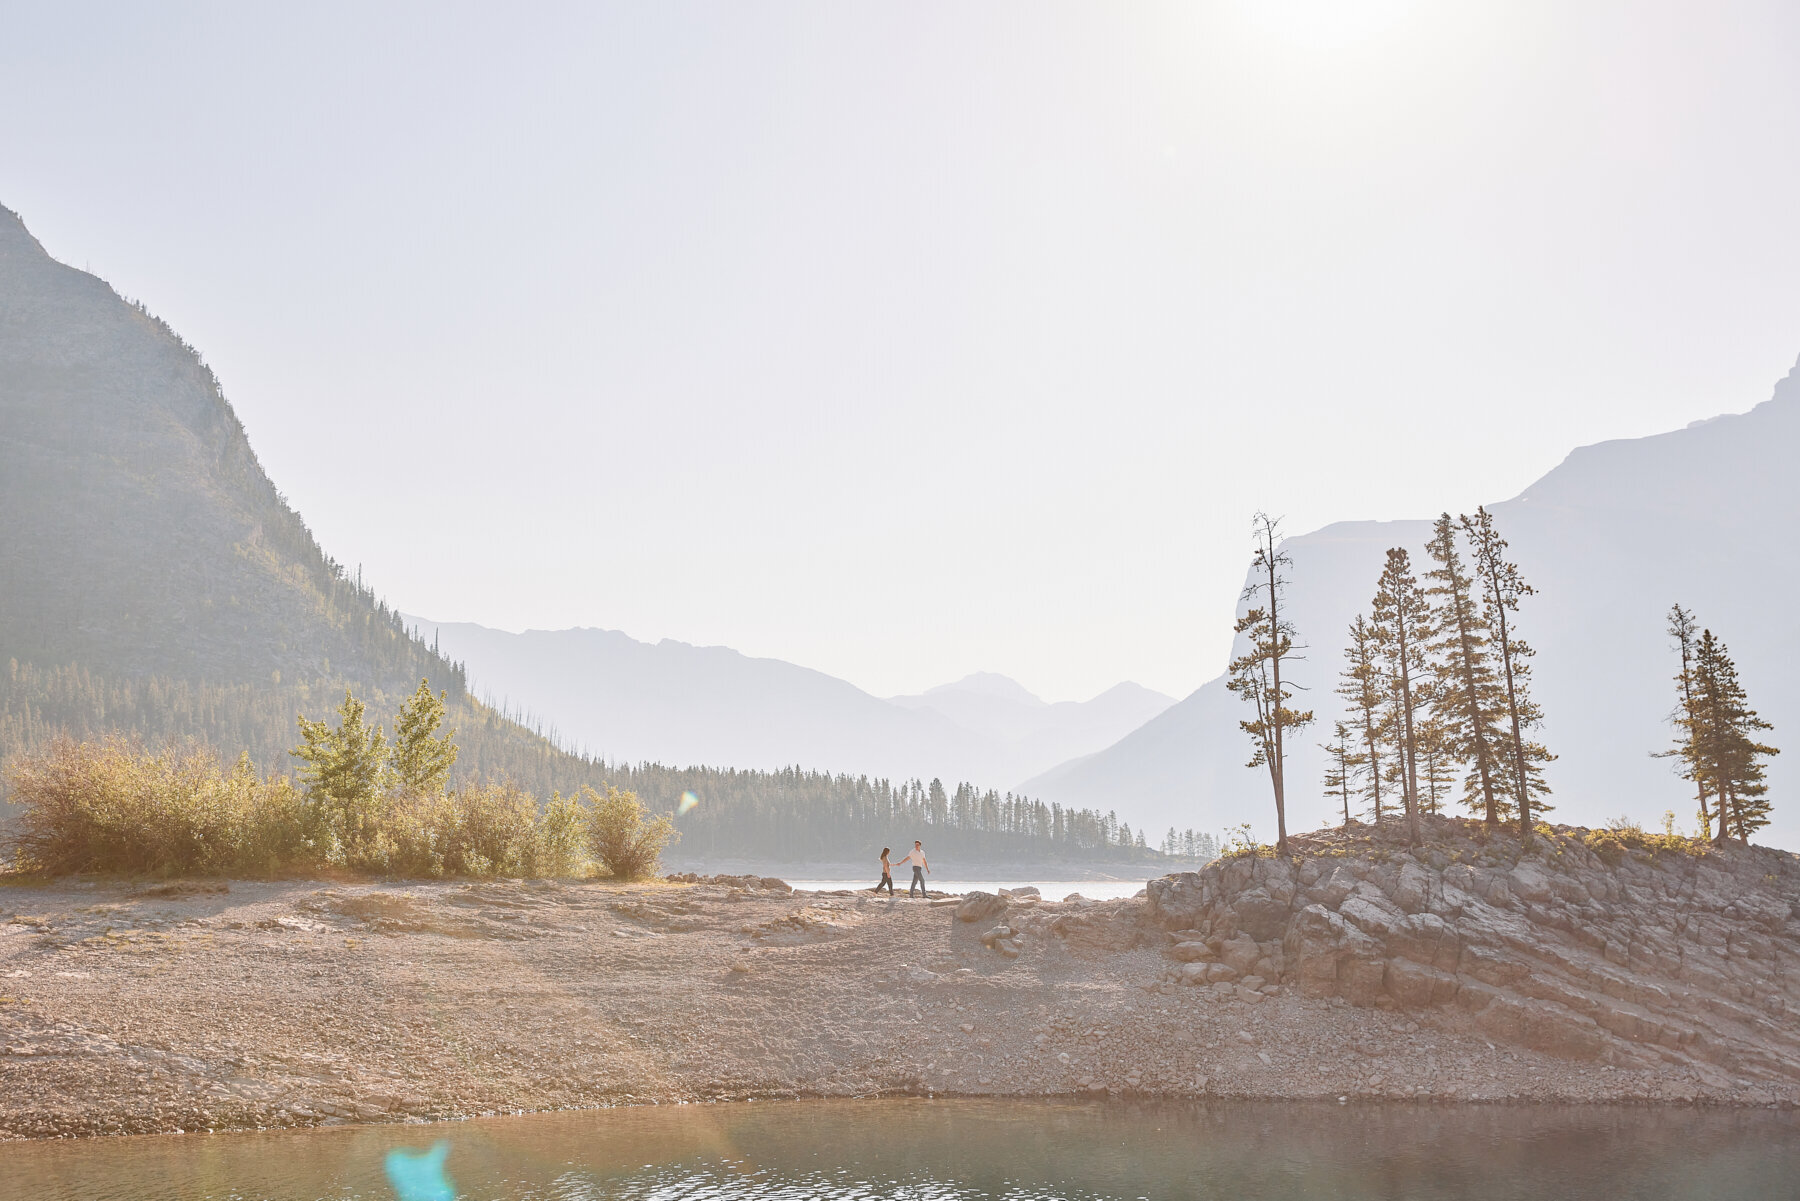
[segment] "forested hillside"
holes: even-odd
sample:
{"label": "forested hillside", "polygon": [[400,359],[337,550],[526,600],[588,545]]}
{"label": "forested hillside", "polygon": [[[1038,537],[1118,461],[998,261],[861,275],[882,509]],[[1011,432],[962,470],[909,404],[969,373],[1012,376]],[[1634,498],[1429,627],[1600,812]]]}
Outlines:
{"label": "forested hillside", "polygon": [[532,730],[468,696],[463,668],[410,634],[397,614],[329,557],[264,473],[216,378],[194,349],[142,306],[122,299],[103,280],[53,261],[13,213],[0,208],[0,760],[64,734],[82,740],[123,733],[153,746],[183,738],[207,743],[230,758],[247,751],[260,771],[288,772],[298,715],[325,719],[350,686],[386,722],[422,678],[445,691],[460,750],[456,776],[510,780],[540,797],[609,783],[637,790],[654,809],[672,810],[689,791],[701,800],[681,820],[687,852],[867,858],[871,842],[929,827],[941,846],[994,856],[1154,859],[1130,830],[1096,812],[1077,814],[962,787],[954,790],[803,771],[748,771],[609,764],[564,752],[546,731]]}

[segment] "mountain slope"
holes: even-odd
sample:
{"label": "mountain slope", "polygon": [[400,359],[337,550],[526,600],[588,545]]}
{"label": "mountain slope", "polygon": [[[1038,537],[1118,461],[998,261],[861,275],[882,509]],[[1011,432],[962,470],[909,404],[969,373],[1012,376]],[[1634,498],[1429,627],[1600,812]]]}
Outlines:
{"label": "mountain slope", "polygon": [[[1516,498],[1490,507],[1537,596],[1527,599],[1519,625],[1536,650],[1536,692],[1546,711],[1545,741],[1560,757],[1549,769],[1557,820],[1595,824],[1624,813],[1654,825],[1666,808],[1691,827],[1696,804],[1686,785],[1650,753],[1667,745],[1675,666],[1664,632],[1664,613],[1678,600],[1728,642],[1778,747],[1800,730],[1800,683],[1789,670],[1800,650],[1800,624],[1790,614],[1800,569],[1793,533],[1800,518],[1800,480],[1791,466],[1800,452],[1800,371],[1797,365],[1763,405],[1664,434],[1582,447]],[[1047,799],[1112,808],[1135,823],[1219,828],[1250,820],[1264,833],[1273,827],[1266,771],[1243,768],[1250,747],[1237,725],[1241,708],[1220,677],[1103,752],[1056,767],[1023,786]],[[1421,563],[1429,521],[1340,523],[1286,541],[1295,564],[1287,606],[1309,651],[1292,673],[1321,722],[1303,736],[1289,772],[1290,830],[1330,820],[1336,809],[1322,794],[1323,742],[1341,706],[1332,693],[1348,621],[1368,606],[1386,547],[1404,544]],[[1800,801],[1785,799],[1796,774],[1786,754],[1770,767],[1776,822],[1766,835],[1777,846],[1800,843]]]}
{"label": "mountain slope", "polygon": [[402,688],[426,675],[455,692],[461,690],[453,668],[407,636],[393,615],[338,571],[264,473],[215,378],[193,349],[144,309],[123,300],[104,281],[51,260],[15,214],[0,208],[0,654],[48,666],[79,661],[121,676],[163,675],[231,684],[351,679],[369,687]]}
{"label": "mountain slope", "polygon": [[582,629],[509,633],[467,623],[445,623],[407,616],[426,641],[468,665],[473,690],[511,709],[516,706],[552,727],[559,738],[615,761],[723,765],[770,770],[795,765],[898,779],[935,778],[1003,786],[1068,757],[1106,745],[1172,701],[1137,685],[1122,685],[1089,702],[1046,704],[1003,676],[981,675],[916,696],[882,700],[825,673],[776,660],[749,657],[725,647],[698,647],[671,640],[645,644],[617,631]]}

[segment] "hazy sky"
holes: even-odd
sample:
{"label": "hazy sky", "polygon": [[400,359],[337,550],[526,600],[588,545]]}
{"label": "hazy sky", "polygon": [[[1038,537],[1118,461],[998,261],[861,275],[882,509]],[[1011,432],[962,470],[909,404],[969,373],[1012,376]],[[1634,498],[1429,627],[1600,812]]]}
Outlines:
{"label": "hazy sky", "polygon": [[1579,443],[1654,432],[1763,400],[1800,350],[1800,5],[1619,3],[885,4],[89,5],[0,4],[0,196],[61,260],[88,267],[171,322],[215,366],[265,465],[326,546],[406,610],[512,629],[592,625],[781,657],[841,675],[878,694],[917,690],[979,669],[1007,672],[1051,699],[1083,697],[1126,677],[1181,695],[1222,669],[1253,509],[1267,506],[1298,532],[1341,518],[1417,516],[1511,496]]}

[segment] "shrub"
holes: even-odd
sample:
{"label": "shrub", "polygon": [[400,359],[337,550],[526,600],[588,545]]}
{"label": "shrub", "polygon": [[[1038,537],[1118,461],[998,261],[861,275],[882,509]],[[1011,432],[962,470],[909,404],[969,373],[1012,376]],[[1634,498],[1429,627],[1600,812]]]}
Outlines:
{"label": "shrub", "polygon": [[1638,823],[1622,818],[1613,820],[1607,828],[1588,832],[1582,838],[1582,843],[1606,863],[1616,867],[1629,853],[1636,852],[1648,857],[1663,853],[1676,853],[1699,857],[1707,853],[1708,845],[1705,839],[1688,837],[1670,832],[1659,834],[1646,833]]}
{"label": "shrub", "polygon": [[[582,861],[582,843],[597,836],[587,798],[552,797],[541,813],[533,797],[512,784],[471,784],[453,791],[375,792],[357,799],[352,823],[340,796],[308,793],[284,777],[257,778],[246,756],[227,770],[212,751],[178,744],[152,754],[130,740],[114,738],[97,744],[60,739],[40,752],[16,757],[7,772],[20,813],[9,846],[0,844],[0,865],[10,853],[18,869],[56,875],[87,871],[160,876],[211,874],[258,876],[312,872],[329,867],[359,873],[418,877],[574,874]],[[613,874],[629,878],[650,871],[674,833],[667,818],[645,823],[635,795],[608,790],[601,842],[619,855]],[[628,800],[637,816],[621,822],[616,809]]]}
{"label": "shrub", "polygon": [[7,770],[14,800],[23,808],[11,843],[21,865],[55,875],[86,871],[157,875],[238,873],[261,874],[314,861],[315,829],[310,806],[286,779],[258,779],[245,758],[227,772],[213,752],[193,746],[172,746],[153,756],[133,742],[118,737],[85,745],[61,738],[38,753],[17,757]]}
{"label": "shrub", "polygon": [[528,869],[529,874],[542,878],[559,878],[576,875],[583,859],[585,812],[579,797],[564,797],[555,791],[538,816],[532,862]]}
{"label": "shrub", "polygon": [[597,863],[614,877],[623,880],[635,880],[654,873],[663,850],[679,836],[670,817],[665,814],[646,821],[647,811],[635,793],[608,786],[603,797],[584,787],[581,800],[589,807],[586,821],[589,849]]}

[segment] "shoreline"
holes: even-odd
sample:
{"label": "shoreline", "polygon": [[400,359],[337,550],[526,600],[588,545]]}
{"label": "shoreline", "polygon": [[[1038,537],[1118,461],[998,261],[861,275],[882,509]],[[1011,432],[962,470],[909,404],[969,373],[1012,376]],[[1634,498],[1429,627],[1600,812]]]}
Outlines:
{"label": "shoreline", "polygon": [[958,906],[706,884],[228,882],[148,886],[84,881],[0,889],[0,1139],[422,1121],[635,1104],[880,1096],[1101,1097],[1279,1101],[1682,1104],[1792,1107],[1800,1103],[1800,1077],[1638,1057],[1573,1059],[1503,1038],[1464,1009],[1368,1007],[1274,983],[1191,986],[1150,900],[1012,902],[990,919],[957,921]]}

